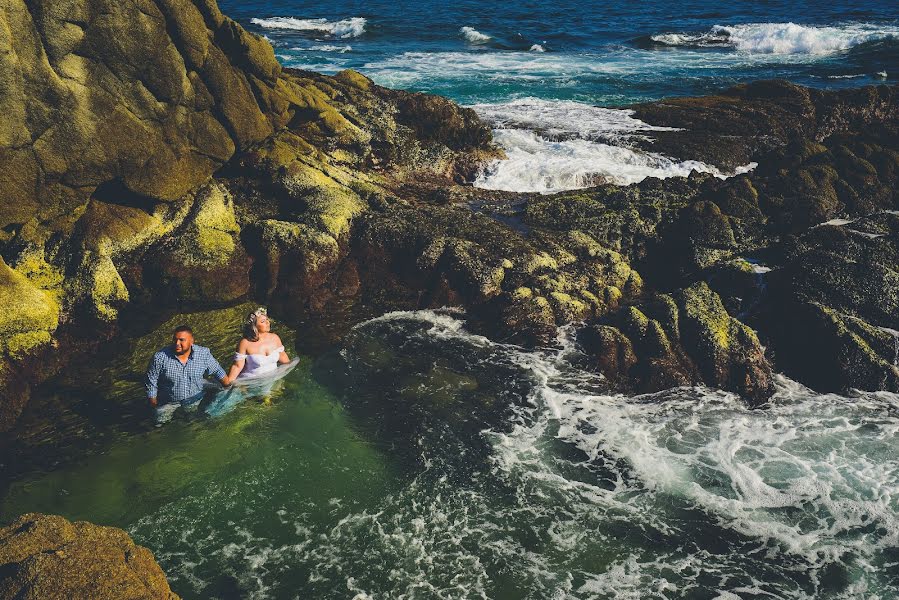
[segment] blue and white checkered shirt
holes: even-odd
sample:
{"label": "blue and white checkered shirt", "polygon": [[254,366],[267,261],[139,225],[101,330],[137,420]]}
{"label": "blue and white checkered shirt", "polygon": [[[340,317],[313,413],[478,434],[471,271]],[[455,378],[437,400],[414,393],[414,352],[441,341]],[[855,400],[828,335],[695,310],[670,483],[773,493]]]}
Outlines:
{"label": "blue and white checkered shirt", "polygon": [[181,363],[172,347],[167,347],[155,353],[148,367],[145,382],[148,398],[157,398],[160,405],[172,402],[182,403],[202,395],[204,379],[208,374],[222,380],[226,374],[208,348],[194,344],[186,363]]}

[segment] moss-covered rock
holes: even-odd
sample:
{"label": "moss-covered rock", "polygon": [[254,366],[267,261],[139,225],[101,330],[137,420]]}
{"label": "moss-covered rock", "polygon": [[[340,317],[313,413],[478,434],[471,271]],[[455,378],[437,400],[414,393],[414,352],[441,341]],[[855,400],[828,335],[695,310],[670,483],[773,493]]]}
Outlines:
{"label": "moss-covered rock", "polygon": [[4,261],[0,258],[0,303],[6,307],[5,316],[0,322],[0,350],[15,359],[22,359],[35,349],[51,342],[51,336],[59,325],[60,309],[58,297],[51,292],[45,291],[31,283],[26,277],[9,267]]}
{"label": "moss-covered rock", "polygon": [[665,388],[702,382],[712,386],[737,392],[752,405],[763,403],[773,392],[772,370],[757,337],[751,329],[728,314],[717,295],[704,283],[699,283],[671,295],[659,295],[638,306],[628,306],[585,328],[578,337],[588,354],[595,356],[598,368],[610,379],[639,391],[657,391]]}
{"label": "moss-covered rock", "polygon": [[62,517],[33,513],[23,515],[0,531],[0,599],[42,600],[79,598],[93,598],[99,600],[133,598],[175,600],[179,597],[171,591],[165,576],[149,550],[135,544],[125,532],[117,528],[99,526],[85,522],[70,522]]}
{"label": "moss-covered rock", "polygon": [[83,204],[99,185],[115,181],[134,194],[173,202],[204,181],[235,152],[267,137],[288,120],[287,102],[277,98],[276,81],[281,70],[268,43],[248,33],[230,19],[205,19],[204,8],[186,0],[142,0],[131,3],[77,1],[65,4],[12,2],[0,16],[0,30],[20,32],[5,41],[3,105],[8,111],[9,130],[0,137],[4,174],[15,164],[19,173],[7,176],[7,200],[0,214],[0,224],[21,223],[26,215],[46,220]]}
{"label": "moss-covered rock", "polygon": [[196,191],[194,202],[182,226],[165,239],[163,243],[153,249],[145,265],[142,283],[155,289],[157,300],[165,298],[180,305],[220,304],[237,300],[247,295],[251,289],[250,274],[251,260],[243,247],[231,197],[223,187],[214,182]]}

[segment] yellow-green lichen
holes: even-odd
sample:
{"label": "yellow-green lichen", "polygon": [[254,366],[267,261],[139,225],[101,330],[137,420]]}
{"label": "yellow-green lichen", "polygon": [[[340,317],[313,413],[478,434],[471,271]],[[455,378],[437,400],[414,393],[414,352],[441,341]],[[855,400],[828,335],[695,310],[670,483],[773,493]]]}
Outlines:
{"label": "yellow-green lichen", "polygon": [[602,293],[604,302],[609,305],[618,304],[620,301],[623,295],[621,291],[618,287],[614,286],[607,286],[603,288]]}
{"label": "yellow-green lichen", "polygon": [[565,293],[557,292],[551,292],[549,295],[551,304],[557,316],[563,321],[567,322],[582,319],[589,312],[590,308],[587,304]]}
{"label": "yellow-green lichen", "polygon": [[589,304],[594,307],[599,308],[603,307],[603,304],[597,296],[588,290],[581,290],[579,293],[581,297]]}
{"label": "yellow-green lichen", "polygon": [[372,81],[357,71],[351,69],[347,69],[336,74],[334,77],[338,80],[351,86],[363,91],[368,91],[373,84]]}
{"label": "yellow-green lichen", "polygon": [[129,302],[129,292],[110,257],[106,256],[99,256],[89,265],[87,280],[90,287],[90,299],[96,316],[104,321],[110,322],[115,320],[118,316],[118,306]]}
{"label": "yellow-green lichen", "polygon": [[545,252],[542,251],[532,256],[525,267],[525,272],[531,274],[539,270],[558,270],[558,263],[554,258]]}
{"label": "yellow-green lichen", "polygon": [[181,263],[189,266],[212,267],[220,267],[228,264],[237,248],[236,237],[240,232],[231,200],[220,186],[213,184],[198,192],[192,215],[183,235],[178,237],[182,244],[175,253]]}
{"label": "yellow-green lichen", "polygon": [[524,300],[529,299],[533,297],[533,292],[531,288],[525,287],[519,287],[512,292],[512,296],[516,299],[520,300]]}
{"label": "yellow-green lichen", "polygon": [[36,286],[49,291],[58,289],[62,284],[64,280],[64,275],[61,269],[49,263],[45,260],[43,247],[29,250],[20,255],[14,265],[15,270],[24,276]]}
{"label": "yellow-green lichen", "polygon": [[630,306],[624,309],[623,318],[628,331],[643,336],[645,333],[649,324],[649,319],[644,313],[634,306]]}
{"label": "yellow-green lichen", "polygon": [[50,344],[52,340],[51,332],[47,331],[31,331],[24,333],[20,333],[10,336],[6,342],[6,350],[9,356],[15,359],[20,359],[26,357],[29,352],[38,347]]}
{"label": "yellow-green lichen", "polygon": [[0,258],[0,304],[7,308],[5,317],[0,320],[0,349],[7,352],[20,356],[38,346],[49,342],[59,323],[60,307],[53,294],[40,289],[21,274],[11,268]]}
{"label": "yellow-green lichen", "polygon": [[709,288],[705,282],[700,282],[686,289],[682,293],[684,315],[696,323],[714,345],[723,350],[729,349],[732,319],[724,308],[719,296]]}

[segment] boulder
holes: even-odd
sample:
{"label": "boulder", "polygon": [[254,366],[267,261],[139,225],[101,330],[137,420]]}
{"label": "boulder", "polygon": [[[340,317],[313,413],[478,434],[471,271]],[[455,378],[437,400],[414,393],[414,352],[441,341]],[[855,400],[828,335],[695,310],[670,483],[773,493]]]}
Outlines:
{"label": "boulder", "polygon": [[639,305],[626,307],[584,328],[579,334],[579,340],[588,355],[594,356],[599,370],[609,379],[641,392],[649,392],[702,382],[708,385],[738,393],[752,406],[763,404],[774,393],[772,368],[754,331],[727,313],[718,295],[702,281],[672,295],[661,294]]}
{"label": "boulder", "polygon": [[165,575],[149,550],[135,544],[123,530],[81,522],[70,522],[62,517],[34,513],[22,515],[7,527],[0,529],[0,600],[67,600],[73,598],[107,600],[175,600],[179,597],[171,591]]}

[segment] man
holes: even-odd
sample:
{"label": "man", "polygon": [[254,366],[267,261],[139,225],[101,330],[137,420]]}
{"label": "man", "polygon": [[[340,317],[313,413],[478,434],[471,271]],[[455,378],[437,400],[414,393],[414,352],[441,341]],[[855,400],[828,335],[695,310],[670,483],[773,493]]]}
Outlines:
{"label": "man", "polygon": [[[175,328],[172,345],[162,349],[154,354],[147,371],[145,383],[150,406],[157,410],[157,421],[164,421],[177,406],[190,406],[202,399],[204,378],[210,375],[214,376],[224,384],[228,383],[226,374],[209,349],[195,344],[192,329],[185,324]],[[159,410],[166,405],[170,405],[172,410],[164,411]]]}

